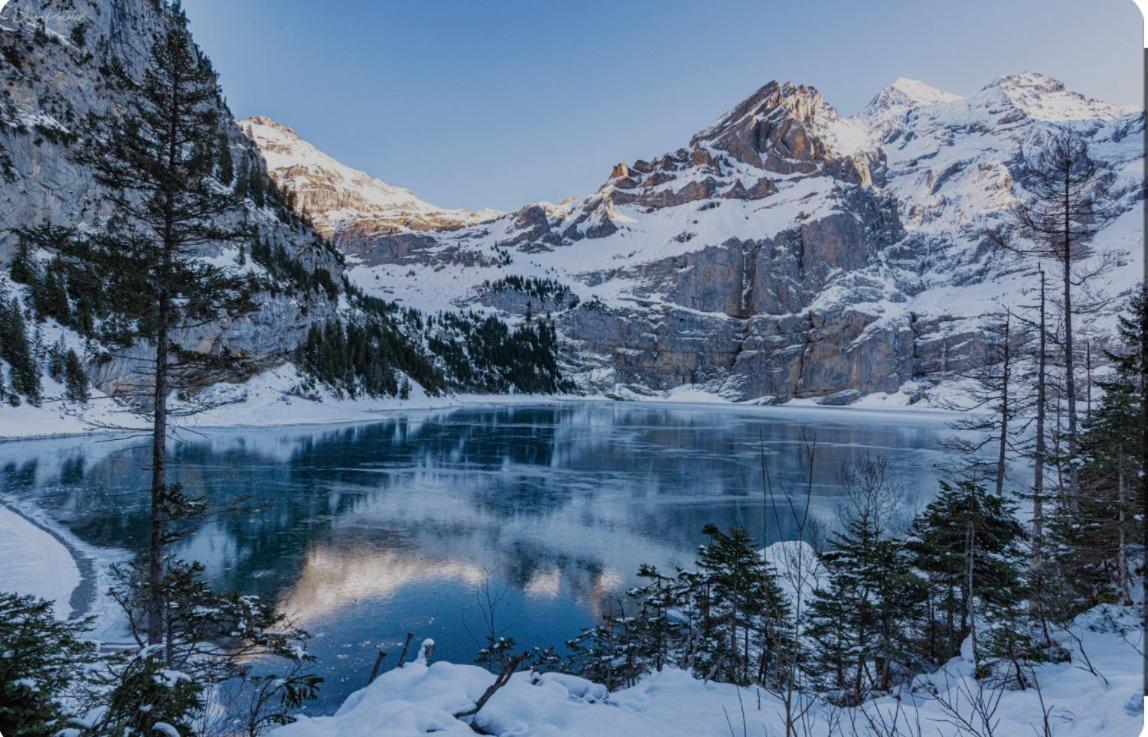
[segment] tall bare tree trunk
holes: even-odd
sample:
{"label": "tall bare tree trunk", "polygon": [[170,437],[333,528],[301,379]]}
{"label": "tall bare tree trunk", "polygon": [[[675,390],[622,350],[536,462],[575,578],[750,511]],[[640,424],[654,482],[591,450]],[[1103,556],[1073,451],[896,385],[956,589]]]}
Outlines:
{"label": "tall bare tree trunk", "polygon": [[970,516],[966,529],[965,553],[966,599],[966,616],[968,621],[969,633],[974,668],[979,664],[977,649],[977,632],[975,619],[974,590],[974,568],[975,546],[975,534],[974,523]]}
{"label": "tall bare tree trunk", "polygon": [[1064,225],[1062,262],[1063,278],[1063,304],[1065,332],[1064,340],[1065,354],[1065,388],[1067,404],[1067,449],[1070,461],[1069,470],[1069,502],[1075,507],[1078,501],[1079,489],[1079,476],[1075,461],[1077,454],[1077,422],[1074,350],[1072,319],[1072,223],[1071,208],[1072,202],[1070,172],[1066,167],[1064,177]]}
{"label": "tall bare tree trunk", "polygon": [[1037,383],[1033,488],[1033,531],[1031,555],[1031,565],[1037,592],[1031,602],[1031,608],[1035,616],[1043,621],[1041,609],[1043,590],[1042,557],[1043,527],[1044,468],[1046,453],[1045,439],[1046,409],[1047,399],[1046,392],[1047,350],[1045,272],[1041,268],[1040,273],[1039,332],[1038,343],[1038,370]]}
{"label": "tall bare tree trunk", "polygon": [[997,496],[1003,496],[1003,489],[1005,476],[1009,413],[1009,399],[1011,364],[1010,325],[1010,316],[1006,314],[1003,337],[1004,347],[1001,392],[1001,408],[1000,431],[996,469],[995,488]]}
{"label": "tall bare tree trunk", "polygon": [[166,420],[168,331],[169,310],[167,296],[162,296],[160,302],[156,335],[156,366],[154,376],[154,409],[152,435],[151,502],[151,523],[148,566],[148,602],[147,631],[149,644],[158,645],[163,642],[164,622],[164,606],[162,593],[164,573],[166,462]]}
{"label": "tall bare tree trunk", "polygon": [[1086,348],[1085,363],[1085,369],[1086,373],[1085,382],[1085,420],[1086,424],[1091,418],[1092,412],[1093,379],[1092,362],[1091,339],[1087,339],[1085,343]]}

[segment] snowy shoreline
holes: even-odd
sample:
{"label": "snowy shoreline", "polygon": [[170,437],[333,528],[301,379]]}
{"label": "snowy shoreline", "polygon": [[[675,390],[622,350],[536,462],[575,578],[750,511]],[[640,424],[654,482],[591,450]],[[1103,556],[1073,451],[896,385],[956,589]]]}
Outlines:
{"label": "snowy shoreline", "polygon": [[[947,423],[957,414],[925,403],[910,405],[899,395],[869,395],[849,406],[826,406],[807,399],[795,399],[779,405],[753,401],[735,402],[688,387],[679,387],[662,395],[636,395],[623,398],[601,394],[583,395],[487,395],[462,394],[433,397],[419,391],[407,400],[392,398],[325,398],[319,402],[288,395],[279,388],[284,378],[277,369],[253,380],[248,386],[223,388],[222,393],[243,391],[242,398],[208,411],[184,425],[197,430],[319,426],[370,422],[399,413],[456,409],[464,407],[565,404],[594,402],[725,410],[787,416],[821,417],[831,419],[902,420]],[[104,430],[122,410],[105,397],[87,411],[55,411],[50,407],[0,407],[0,444],[146,430],[146,425],[132,423],[129,430]]]}
{"label": "snowy shoreline", "polygon": [[[0,543],[0,590],[38,597],[54,601],[57,617],[73,619],[85,616],[91,609],[95,596],[96,585],[94,563],[68,542],[62,533],[18,509],[10,500],[0,500],[0,527],[6,532]],[[43,575],[50,570],[51,576]]]}

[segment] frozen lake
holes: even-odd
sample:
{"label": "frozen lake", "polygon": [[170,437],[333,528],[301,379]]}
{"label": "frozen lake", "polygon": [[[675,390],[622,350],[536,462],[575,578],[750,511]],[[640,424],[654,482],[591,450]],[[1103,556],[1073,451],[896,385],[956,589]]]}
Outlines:
{"label": "frozen lake", "polygon": [[[378,647],[388,650],[392,666],[406,632],[437,640],[436,658],[469,663],[479,648],[481,613],[476,596],[486,586],[501,597],[496,622],[521,645],[560,645],[594,620],[603,602],[623,594],[643,561],[667,568],[691,563],[704,524],[745,525],[759,540],[764,526],[770,542],[795,535],[787,502],[775,509],[764,503],[760,455],[763,446],[776,493],[802,494],[806,473],[802,448],[806,440],[816,440],[812,512],[830,526],[840,499],[836,476],[843,462],[865,455],[886,456],[914,506],[935,491],[946,425],[935,417],[856,411],[588,402],[453,409],[388,415],[371,424],[214,430],[172,446],[171,472],[190,494],[207,497],[210,513],[193,525],[177,554],[204,562],[214,584],[272,598],[315,637],[311,647],[326,683],[313,711],[331,711],[366,681]],[[140,551],[147,544],[146,440],[106,440],[88,437],[0,444],[1,496],[35,503],[86,545]]]}

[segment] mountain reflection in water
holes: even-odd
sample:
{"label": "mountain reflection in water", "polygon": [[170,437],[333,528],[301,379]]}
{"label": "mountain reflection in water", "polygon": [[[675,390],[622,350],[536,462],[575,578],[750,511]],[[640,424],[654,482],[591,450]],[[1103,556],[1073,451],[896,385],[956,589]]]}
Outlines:
{"label": "mountain reflection in water", "polygon": [[[210,514],[189,524],[175,554],[202,561],[213,584],[269,597],[315,636],[312,649],[327,680],[315,711],[329,711],[364,683],[379,646],[396,656],[407,631],[437,640],[436,657],[465,662],[473,659],[481,632],[476,594],[486,583],[502,597],[497,619],[521,645],[560,645],[596,618],[604,600],[622,596],[643,561],[668,569],[692,562],[704,523],[744,524],[758,539],[765,524],[770,541],[795,535],[787,503],[781,497],[778,510],[763,504],[760,452],[764,448],[776,492],[804,493],[804,440],[816,438],[812,513],[829,526],[840,500],[836,474],[844,460],[883,454],[909,492],[908,506],[934,493],[944,425],[934,419],[889,418],[871,413],[583,402],[402,413],[354,426],[227,429],[192,435],[171,446],[171,479],[207,501]],[[0,445],[0,494],[32,497],[88,545],[139,551],[146,549],[148,442],[75,438]]]}

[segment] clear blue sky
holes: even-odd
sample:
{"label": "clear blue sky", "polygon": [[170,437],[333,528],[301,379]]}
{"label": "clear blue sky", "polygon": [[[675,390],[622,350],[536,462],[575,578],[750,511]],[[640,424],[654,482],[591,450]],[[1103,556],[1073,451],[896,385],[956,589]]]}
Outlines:
{"label": "clear blue sky", "polygon": [[197,40],[212,57],[235,115],[266,114],[290,126],[334,157],[442,206],[512,209],[531,201],[589,194],[606,179],[614,162],[654,156],[686,144],[689,137],[765,82],[776,79],[813,84],[843,113],[855,112],[892,79],[905,75],[966,96],[1002,74],[1030,70],[1055,76],[1077,91],[1119,104],[1141,104],[1142,20],[1131,0],[714,0],[710,2],[679,0],[183,0]]}

